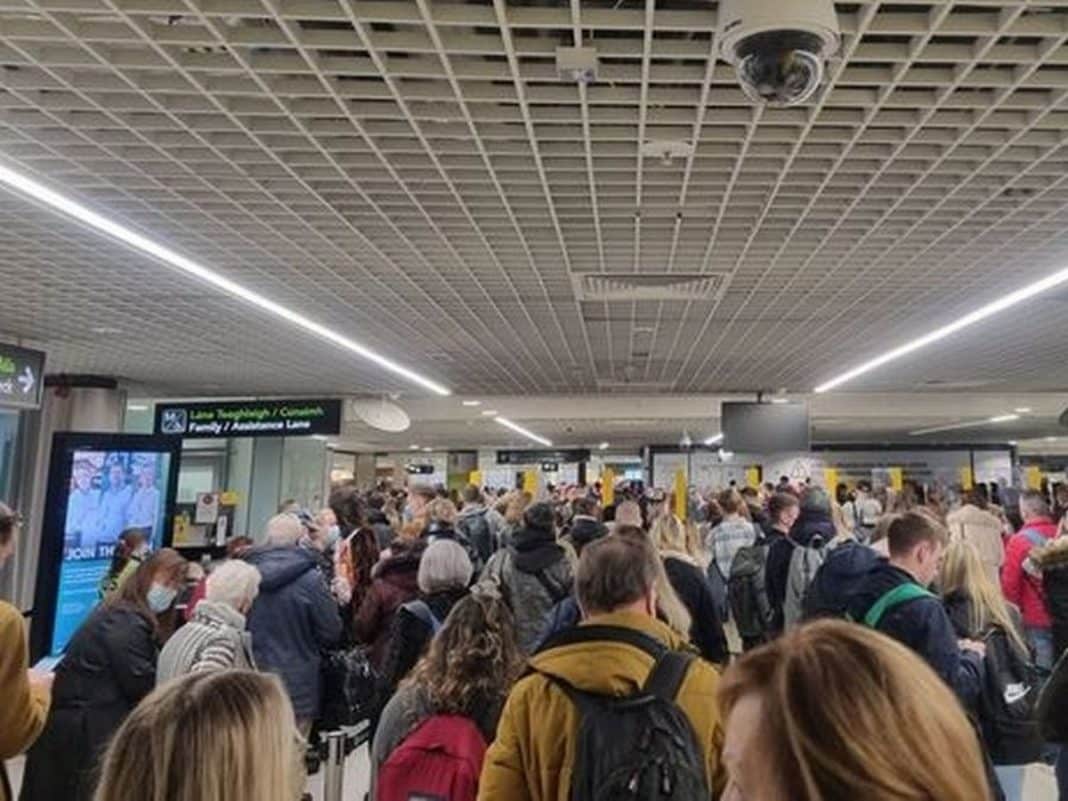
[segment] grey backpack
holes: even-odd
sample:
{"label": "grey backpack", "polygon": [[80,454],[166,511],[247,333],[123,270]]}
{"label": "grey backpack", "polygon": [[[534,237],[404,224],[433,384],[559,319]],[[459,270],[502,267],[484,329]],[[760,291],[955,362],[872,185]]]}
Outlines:
{"label": "grey backpack", "polygon": [[808,546],[796,546],[791,557],[783,610],[785,626],[789,627],[798,624],[802,619],[806,595],[819,569],[823,564],[830,549],[824,543],[823,538],[817,535],[812,538]]}

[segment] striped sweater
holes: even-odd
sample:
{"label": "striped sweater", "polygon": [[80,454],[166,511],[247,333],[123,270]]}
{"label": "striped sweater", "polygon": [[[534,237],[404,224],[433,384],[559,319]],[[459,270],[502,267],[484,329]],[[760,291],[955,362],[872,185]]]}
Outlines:
{"label": "striped sweater", "polygon": [[250,636],[245,630],[245,617],[227,604],[202,600],[198,604],[191,620],[177,631],[167,642],[160,654],[157,670],[157,685],[172,679],[192,672],[234,669],[255,669],[252,653]]}

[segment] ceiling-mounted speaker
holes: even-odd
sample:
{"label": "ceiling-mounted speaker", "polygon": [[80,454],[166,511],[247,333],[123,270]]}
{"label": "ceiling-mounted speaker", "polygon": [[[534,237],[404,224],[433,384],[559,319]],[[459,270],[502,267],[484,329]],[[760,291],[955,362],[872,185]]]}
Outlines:
{"label": "ceiling-mounted speaker", "polygon": [[407,430],[411,424],[410,418],[402,408],[395,404],[384,399],[358,399],[350,402],[350,408],[355,416],[370,427],[377,430],[394,433],[399,433]]}

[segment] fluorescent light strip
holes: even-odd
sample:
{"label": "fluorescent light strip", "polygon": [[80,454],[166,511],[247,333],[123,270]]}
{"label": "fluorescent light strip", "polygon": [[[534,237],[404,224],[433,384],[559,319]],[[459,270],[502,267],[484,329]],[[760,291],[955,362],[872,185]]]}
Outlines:
{"label": "fluorescent light strip", "polygon": [[512,430],[544,446],[551,447],[553,443],[549,440],[540,436],[517,424],[501,416],[494,417],[495,422]]}
{"label": "fluorescent light strip", "polygon": [[706,439],[702,442],[706,446],[710,446],[722,443],[724,437],[723,433],[719,433]]}
{"label": "fluorescent light strip", "polygon": [[1068,282],[1068,267],[1008,294],[967,314],[948,324],[919,337],[855,367],[817,386],[814,393],[824,393],[836,388],[849,381],[874,370],[881,366],[934,343],[1031,298],[1047,290]]}
{"label": "fluorescent light strip", "polygon": [[170,266],[195,277],[262,310],[281,318],[319,337],[373,362],[381,367],[439,395],[448,396],[452,392],[442,385],[406,368],[349,338],[253,291],[103,216],[25,176],[0,164],[0,182],[28,196],[140,251]]}
{"label": "fluorescent light strip", "polygon": [[909,432],[910,436],[917,436],[947,431],[979,427],[1014,421],[1020,419],[1020,415],[1016,414],[1006,414],[978,421],[974,421],[927,428]]}

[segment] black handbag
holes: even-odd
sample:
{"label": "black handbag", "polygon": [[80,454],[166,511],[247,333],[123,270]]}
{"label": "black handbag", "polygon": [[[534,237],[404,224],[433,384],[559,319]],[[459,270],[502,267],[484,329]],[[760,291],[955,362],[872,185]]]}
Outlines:
{"label": "black handbag", "polygon": [[353,647],[328,651],[323,654],[321,671],[323,700],[319,726],[320,730],[328,731],[345,726],[351,726],[372,718],[375,711],[379,678],[370,661],[368,647],[359,645]]}

